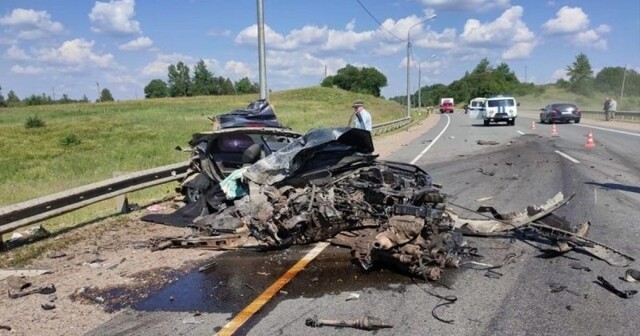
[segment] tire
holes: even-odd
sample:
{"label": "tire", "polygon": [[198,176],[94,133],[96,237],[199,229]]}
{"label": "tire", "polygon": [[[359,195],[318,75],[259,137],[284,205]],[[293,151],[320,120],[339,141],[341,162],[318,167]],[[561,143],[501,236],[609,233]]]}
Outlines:
{"label": "tire", "polygon": [[483,121],[484,125],[485,126],[489,126],[490,124],[489,120],[485,120]]}
{"label": "tire", "polygon": [[576,119],[574,121],[575,125],[576,124],[580,123],[580,118]]}
{"label": "tire", "polygon": [[515,118],[514,120],[508,121],[508,125],[515,126]]}
{"label": "tire", "polygon": [[202,195],[202,191],[199,189],[191,187],[184,187],[183,191],[184,199],[185,203],[196,203],[198,200]]}
{"label": "tire", "polygon": [[545,123],[543,118],[541,113],[540,118],[540,123],[543,124]]}

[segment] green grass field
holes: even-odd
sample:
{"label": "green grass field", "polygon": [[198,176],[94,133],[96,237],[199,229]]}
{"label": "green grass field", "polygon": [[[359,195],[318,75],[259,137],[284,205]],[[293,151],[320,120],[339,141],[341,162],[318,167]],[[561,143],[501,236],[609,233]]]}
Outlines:
{"label": "green grass field", "polygon": [[[257,99],[256,95],[238,96],[216,96],[158,99],[92,104],[55,105],[0,109],[0,205],[7,205],[113,177],[116,172],[132,172],[183,161],[188,158],[186,154],[172,149],[177,145],[185,146],[193,133],[210,129],[211,125],[206,117],[245,107],[250,102]],[[351,112],[351,103],[359,99],[364,100],[374,119],[374,124],[397,119],[405,115],[404,107],[394,102],[333,88],[313,87],[287,91],[271,93],[269,97],[281,122],[297,131],[304,132],[312,128],[346,125]],[[34,115],[46,123],[44,128],[25,128],[25,121]],[[76,138],[80,143],[63,145],[68,138]]]}

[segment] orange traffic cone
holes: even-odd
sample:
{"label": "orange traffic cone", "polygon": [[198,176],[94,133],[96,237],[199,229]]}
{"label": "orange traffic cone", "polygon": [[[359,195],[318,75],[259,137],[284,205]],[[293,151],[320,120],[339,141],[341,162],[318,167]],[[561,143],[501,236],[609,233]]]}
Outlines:
{"label": "orange traffic cone", "polygon": [[534,121],[532,121],[531,126],[531,130],[536,130],[536,122]]}
{"label": "orange traffic cone", "polygon": [[587,142],[585,143],[585,147],[590,148],[592,148],[596,146],[594,140],[593,141],[593,136],[591,131],[589,131],[588,136]]}
{"label": "orange traffic cone", "polygon": [[558,136],[557,127],[556,129],[556,124],[552,124],[551,136],[553,137],[557,137]]}

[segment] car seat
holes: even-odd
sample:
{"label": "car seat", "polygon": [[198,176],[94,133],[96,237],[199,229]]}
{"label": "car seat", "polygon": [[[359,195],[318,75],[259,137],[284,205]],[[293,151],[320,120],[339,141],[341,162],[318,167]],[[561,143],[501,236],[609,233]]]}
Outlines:
{"label": "car seat", "polygon": [[242,162],[246,165],[250,165],[256,162],[263,157],[263,154],[262,145],[257,143],[254,143],[246,149],[243,153],[242,158]]}

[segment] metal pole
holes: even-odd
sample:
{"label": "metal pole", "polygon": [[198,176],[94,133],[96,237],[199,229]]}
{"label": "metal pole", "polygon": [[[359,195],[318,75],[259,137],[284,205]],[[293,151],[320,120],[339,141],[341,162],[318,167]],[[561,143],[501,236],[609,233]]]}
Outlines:
{"label": "metal pole", "polygon": [[407,33],[407,52],[406,79],[407,83],[406,84],[407,106],[407,117],[410,117],[410,92],[409,94],[410,88],[410,57],[410,28]]}
{"label": "metal pole", "polygon": [[622,84],[621,88],[620,101],[622,101],[623,96],[624,92],[624,88],[626,75],[626,64],[624,69],[623,76]]}
{"label": "metal pole", "polygon": [[259,65],[259,74],[260,96],[261,99],[268,99],[268,95],[266,79],[265,45],[264,23],[263,0],[257,0],[258,41]]}
{"label": "metal pole", "polygon": [[418,63],[419,67],[418,85],[418,109],[422,108],[421,107],[421,65],[422,64]]}

